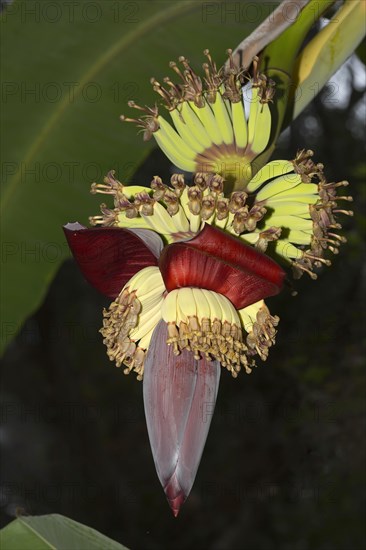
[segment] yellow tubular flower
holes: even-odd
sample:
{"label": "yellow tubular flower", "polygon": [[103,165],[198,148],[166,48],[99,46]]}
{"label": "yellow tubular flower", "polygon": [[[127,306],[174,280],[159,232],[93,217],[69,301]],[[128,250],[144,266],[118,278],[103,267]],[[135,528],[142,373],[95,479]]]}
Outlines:
{"label": "yellow tubular flower", "polygon": [[203,173],[194,173],[188,186],[183,174],[172,174],[169,187],[156,175],[148,188],[139,186],[126,186],[114,178],[114,172],[109,173],[103,184],[92,184],[92,193],[104,193],[114,197],[114,209],[107,208],[105,204],[101,205],[101,215],[89,218],[93,225],[152,230],[159,234],[166,244],[187,240],[198,234],[207,223],[234,235],[261,251],[290,263],[296,279],[306,272],[313,278],[317,278],[314,269],[324,265],[330,265],[330,260],[323,256],[327,248],[334,254],[338,253],[338,246],[347,239],[335,232],[342,227],[336,219],[338,213],[352,216],[352,211],[338,208],[338,201],[351,201],[353,197],[337,195],[337,189],[348,185],[348,182],[328,183],[325,177],[323,165],[312,161],[313,151],[300,151],[293,161],[277,160],[268,163],[249,181],[242,191],[235,191],[228,195],[224,195],[225,181],[219,174]]}
{"label": "yellow tubular flower", "polygon": [[[144,140],[149,139],[153,136],[161,149],[176,167],[189,172],[208,172],[217,173],[225,177],[227,184],[235,188],[248,182],[252,176],[254,160],[265,150],[268,144],[271,130],[271,114],[269,105],[274,94],[274,82],[258,72],[257,59],[253,60],[253,73],[246,72],[234,64],[231,50],[228,50],[229,58],[229,71],[218,70],[208,50],[204,50],[207,62],[203,64],[204,78],[199,77],[193,70],[186,58],[180,56],[179,63],[171,62],[170,66],[182,82],[177,85],[167,76],[164,80],[165,87],[155,79],[150,79],[154,90],[158,93],[170,115],[172,124],[168,123],[159,113],[158,108],[142,108],[130,100],[129,106],[144,112],[141,118],[135,119],[122,116],[123,121],[134,122],[144,130]],[[251,95],[249,115],[245,113],[243,93]]]}

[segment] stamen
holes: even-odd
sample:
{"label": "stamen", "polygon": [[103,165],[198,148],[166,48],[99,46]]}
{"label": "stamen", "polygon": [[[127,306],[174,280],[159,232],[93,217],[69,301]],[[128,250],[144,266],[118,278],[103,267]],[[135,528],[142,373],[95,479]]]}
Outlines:
{"label": "stamen", "polygon": [[218,195],[222,194],[223,193],[224,187],[224,178],[217,174],[213,174],[209,182],[209,186],[210,190]]}
{"label": "stamen", "polygon": [[157,117],[158,115],[158,109],[156,105],[153,107],[143,106],[145,107],[140,106],[133,101],[134,100],[129,100],[131,101],[128,101],[128,105],[130,108],[134,108],[143,112],[152,117]]}
{"label": "stamen", "polygon": [[245,206],[236,211],[234,217],[232,224],[233,230],[234,228],[235,233],[240,234],[244,231],[249,213],[247,208],[249,207]]}
{"label": "stamen", "polygon": [[103,326],[100,331],[104,338],[103,342],[107,347],[107,354],[110,360],[115,362],[118,368],[124,363],[128,366],[124,371],[126,374],[133,370],[138,374],[138,379],[142,378],[144,353],[140,348],[136,348],[136,344],[129,338],[128,334],[137,326],[138,316],[141,310],[141,303],[136,297],[136,291],[131,291],[128,287],[123,289],[115,301],[112,302],[108,309],[103,309]]}
{"label": "stamen", "polygon": [[156,105],[152,108],[148,107],[142,107],[138,105],[133,101],[128,102],[129,107],[142,111],[148,114],[142,118],[134,119],[121,114],[120,119],[123,122],[132,122],[136,124],[139,128],[142,128],[143,132],[143,138],[145,142],[151,139],[153,133],[159,130],[160,126],[158,120],[158,109]]}
{"label": "stamen", "polygon": [[89,218],[88,219],[90,224],[94,226],[101,225],[103,225],[104,221],[104,217],[99,215],[97,216],[89,216]]}
{"label": "stamen", "polygon": [[234,64],[233,55],[233,50],[229,48],[229,49],[226,50],[226,54],[228,55],[229,61],[229,66],[231,71],[236,71],[237,69],[237,67],[235,63]]}
{"label": "stamen", "polygon": [[197,186],[190,187],[188,190],[188,198],[189,200],[188,207],[190,211],[193,215],[198,215],[200,212],[202,204],[202,192],[198,186],[196,185]]}
{"label": "stamen", "polygon": [[208,58],[208,63],[204,63],[203,67],[205,74],[205,82],[207,91],[206,95],[209,103],[213,103],[216,101],[216,97],[219,88],[222,82],[222,80],[219,75],[216,65],[213,61],[211,57],[208,49],[205,49],[203,53]]}
{"label": "stamen", "polygon": [[162,179],[158,176],[154,176],[153,179],[150,184],[151,189],[155,192],[153,194],[153,198],[155,201],[159,201],[163,199],[166,191],[168,188],[164,183],[163,185]]}
{"label": "stamen", "polygon": [[254,366],[254,360],[248,360],[246,353],[248,349],[245,343],[238,339],[234,339],[233,334],[240,334],[240,327],[236,325],[232,325],[226,321],[222,325],[218,320],[214,321],[211,327],[208,319],[199,319],[196,317],[190,317],[188,325],[182,322],[177,325],[168,322],[168,334],[167,345],[174,345],[174,353],[178,354],[184,349],[189,349],[194,355],[196,359],[200,359],[203,353],[209,360],[216,359],[231,372],[232,376],[236,377],[243,364],[247,372],[252,370],[249,365]]}
{"label": "stamen", "polygon": [[343,236],[330,232],[329,231],[328,235],[338,240],[342,243],[346,243],[347,242],[347,238]]}
{"label": "stamen", "polygon": [[348,216],[352,217],[354,214],[354,212],[350,210],[346,210],[336,209],[332,211],[335,213],[341,213]]}
{"label": "stamen", "polygon": [[250,210],[245,223],[245,227],[247,231],[252,232],[254,231],[256,227],[258,222],[263,218],[267,211],[267,210],[264,206],[259,204],[255,204]]}
{"label": "stamen", "polygon": [[216,216],[218,220],[222,220],[228,217],[229,213],[229,199],[223,197],[219,197],[216,203]]}
{"label": "stamen", "polygon": [[[293,269],[295,278],[300,278],[302,273],[301,272],[305,272],[309,275],[311,279],[316,280],[317,278],[317,274],[312,271],[307,267],[306,267],[301,263],[300,262],[301,260],[297,261],[294,261],[292,264]],[[300,269],[300,273],[299,272]]]}
{"label": "stamen", "polygon": [[331,265],[331,261],[330,260],[315,256],[307,252],[305,252],[304,255],[304,257],[309,258],[307,259],[313,260],[317,263],[321,263],[327,266],[329,266]]}
{"label": "stamen", "polygon": [[138,209],[135,205],[135,204],[129,201],[126,196],[125,196],[118,201],[118,207],[119,211],[124,212],[127,218],[132,219],[132,218],[136,218],[138,215]]}
{"label": "stamen", "polygon": [[151,78],[150,81],[153,87],[153,90],[161,96],[168,110],[172,110],[176,108],[178,102],[176,97],[162,86],[155,78]]}
{"label": "stamen", "polygon": [[263,304],[257,313],[255,321],[246,339],[246,341],[248,348],[248,354],[253,356],[253,353],[257,353],[264,362],[267,359],[270,347],[275,344],[275,338],[277,332],[275,328],[279,322],[279,317],[271,315],[267,307]]}
{"label": "stamen", "polygon": [[210,193],[202,198],[202,206],[200,214],[202,219],[206,221],[207,220],[214,214],[216,203],[216,195],[212,193]]}
{"label": "stamen", "polygon": [[172,190],[168,189],[167,190],[164,196],[164,202],[165,202],[167,206],[167,210],[170,215],[173,216],[178,212],[179,208],[179,197]]}
{"label": "stamen", "polygon": [[174,189],[179,198],[182,194],[186,186],[185,184],[184,175],[182,174],[172,174],[170,182]]}
{"label": "stamen", "polygon": [[282,230],[280,227],[275,227],[273,226],[262,232],[260,232],[258,241],[256,242],[255,247],[257,249],[263,253],[267,250],[269,242],[278,240],[280,238]]}
{"label": "stamen", "polygon": [[245,206],[246,201],[248,194],[243,191],[236,191],[238,192],[233,192],[230,197],[229,206],[229,212],[234,213]]}
{"label": "stamen", "polygon": [[133,206],[138,210],[140,210],[143,215],[148,216],[152,216],[154,212],[154,205],[156,201],[151,197],[149,196],[147,192],[140,192],[135,195]]}
{"label": "stamen", "polygon": [[174,70],[177,75],[181,78],[183,82],[185,82],[185,78],[183,74],[178,66],[176,62],[172,61],[169,63],[169,67],[173,70]]}
{"label": "stamen", "polygon": [[209,174],[208,173],[204,173],[198,172],[194,174],[194,184],[202,191],[206,190],[208,185],[207,183]]}
{"label": "stamen", "polygon": [[183,73],[184,89],[184,99],[188,101],[193,101],[196,107],[201,108],[205,107],[205,102],[203,96],[203,91],[202,82],[200,78],[193,70],[190,65],[188,60],[184,56],[180,56],[179,61],[185,69]]}

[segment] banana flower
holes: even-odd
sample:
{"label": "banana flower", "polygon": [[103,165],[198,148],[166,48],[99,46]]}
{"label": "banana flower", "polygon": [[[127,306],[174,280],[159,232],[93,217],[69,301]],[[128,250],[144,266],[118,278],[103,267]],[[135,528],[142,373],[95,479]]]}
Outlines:
{"label": "banana flower", "polygon": [[[219,70],[206,49],[203,78],[198,76],[184,56],[169,65],[179,80],[178,85],[168,76],[162,83],[153,78],[151,82],[170,118],[169,123],[156,106],[143,107],[130,100],[129,106],[140,112],[138,119],[123,115],[121,120],[134,123],[142,129],[145,141],[153,138],[176,168],[192,174],[189,183],[183,173],[174,173],[167,186],[158,175],[153,177],[150,186],[124,185],[110,171],[102,183],[93,183],[91,191],[95,194],[105,194],[113,199],[113,207],[101,203],[101,213],[90,218],[92,229],[73,222],[63,228],[74,256],[87,280],[113,301],[103,312],[103,325],[100,331],[110,359],[127,374],[134,371],[143,383],[144,406],[150,443],[158,476],[175,517],[191,491],[207,437],[218,391],[221,365],[235,377],[242,370],[249,374],[256,365],[256,357],[265,361],[275,340],[279,317],[271,314],[264,300],[280,292],[286,279],[286,268],[290,267],[295,278],[306,274],[315,279],[317,270],[331,263],[325,252],[337,254],[344,237],[339,234],[338,214],[352,215],[352,211],[338,206],[339,201],[352,201],[351,197],[337,194],[348,182],[327,182],[322,163],[313,161],[313,151],[299,150],[294,159],[267,162],[290,107],[289,97],[282,93],[278,102],[274,99],[276,84],[280,87],[290,74],[299,86],[317,74],[314,61],[320,48],[330,49],[337,23],[323,31],[297,56],[304,37],[314,21],[314,1],[286,1],[275,12],[274,24],[265,22],[244,45],[250,53],[249,63],[239,63],[241,49],[229,50],[227,64]],[[362,25],[354,21],[362,10],[360,1],[346,2],[339,14],[347,28],[355,25],[355,35],[336,54],[336,63],[340,62],[362,35]],[[290,3],[300,6],[303,18],[290,25],[279,10]],[[297,115],[309,101],[305,95],[294,111]],[[319,5],[318,16],[334,2],[326,1]],[[267,61],[265,74],[260,71]]]}

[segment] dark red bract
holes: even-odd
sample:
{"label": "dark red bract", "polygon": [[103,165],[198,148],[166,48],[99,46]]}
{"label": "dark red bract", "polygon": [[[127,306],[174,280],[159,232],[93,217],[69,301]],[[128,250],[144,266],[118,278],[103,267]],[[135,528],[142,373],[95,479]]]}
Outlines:
{"label": "dark red bract", "polygon": [[203,230],[195,237],[188,241],[171,244],[164,249],[159,260],[159,266],[168,292],[183,287],[196,287],[214,291],[227,297],[237,309],[243,308],[260,300],[278,293],[282,289],[285,273],[275,261],[246,244],[241,239],[234,237],[223,231],[206,224]]}
{"label": "dark red bract", "polygon": [[91,228],[86,228],[76,223],[64,226],[64,232],[70,248],[81,271],[88,282],[105,295],[111,298],[117,297],[123,287],[133,275],[145,267],[157,265],[157,258],[140,237],[129,230],[115,227]]}

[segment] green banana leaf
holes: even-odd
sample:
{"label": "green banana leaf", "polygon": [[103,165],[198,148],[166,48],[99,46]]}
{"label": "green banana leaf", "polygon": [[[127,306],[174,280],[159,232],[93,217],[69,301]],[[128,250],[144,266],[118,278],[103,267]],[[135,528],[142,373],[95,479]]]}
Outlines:
{"label": "green banana leaf", "polygon": [[[274,121],[272,129],[271,142],[273,147],[283,126],[286,111],[289,109],[289,101],[293,94],[291,94],[295,85],[294,69],[295,69],[297,55],[308,33],[312,27],[326,10],[334,4],[334,0],[310,0],[301,11],[297,11],[297,16],[293,23],[277,38],[270,43],[264,50],[261,59],[261,67],[266,73],[270,77],[276,82],[276,109],[273,117]],[[266,158],[271,155],[272,146],[265,156]],[[287,120],[287,124],[291,122],[291,116]]]}
{"label": "green banana leaf", "polygon": [[2,550],[48,550],[52,549],[56,550],[98,550],[102,549],[109,550],[129,550],[124,546],[91,528],[58,514],[51,514],[42,516],[22,516],[13,521],[0,531],[0,546]]}
{"label": "green banana leaf", "polygon": [[324,85],[353,52],[365,36],[366,26],[366,2],[362,0],[346,0],[329,22],[306,46],[296,60],[294,72],[296,95],[296,101],[294,101],[292,119],[296,118]]}
{"label": "green banana leaf", "polygon": [[15,0],[2,14],[3,133],[2,162],[2,198],[1,202],[2,250],[1,348],[11,341],[25,320],[41,303],[60,264],[69,254],[61,228],[62,224],[78,220],[85,225],[89,215],[98,213],[99,201],[89,195],[89,186],[92,181],[101,181],[108,169],[115,169],[120,179],[128,179],[148,154],[153,142],[144,143],[132,125],[121,125],[119,115],[130,111],[126,105],[132,97],[139,104],[154,104],[155,97],[149,84],[149,77],[163,78],[169,71],[168,62],[184,53],[196,68],[203,63],[202,49],[208,47],[220,65],[224,62],[226,48],[233,48],[273,11],[279,2],[263,2],[234,5],[230,2],[210,3],[195,0],[119,2],[104,0],[92,3],[85,0],[74,3],[59,1],[44,3],[31,0]]}
{"label": "green banana leaf", "polygon": [[[309,31],[326,12],[335,4],[335,0],[309,0],[305,6],[300,6],[293,12],[298,14],[293,23],[265,47],[261,57],[261,68],[277,82],[276,111],[277,119],[271,139],[272,143],[276,142],[279,132],[296,118],[357,47],[365,35],[365,26],[366,4],[364,0],[345,0],[330,20],[329,24],[314,34],[304,48],[298,53]],[[281,10],[282,5],[277,9]]]}

